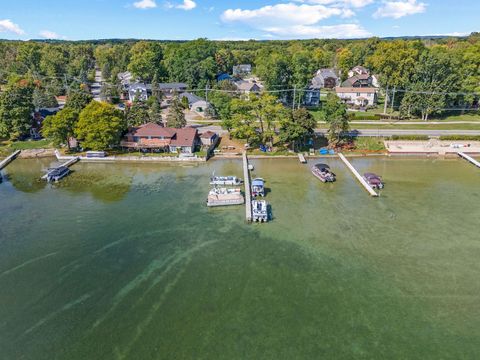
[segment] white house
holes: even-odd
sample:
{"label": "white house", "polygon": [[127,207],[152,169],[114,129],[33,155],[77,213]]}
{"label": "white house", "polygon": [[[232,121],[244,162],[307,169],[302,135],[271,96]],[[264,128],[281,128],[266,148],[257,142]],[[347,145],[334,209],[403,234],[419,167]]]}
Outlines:
{"label": "white house", "polygon": [[364,107],[367,106],[374,106],[377,102],[377,90],[374,88],[366,88],[344,87],[337,87],[335,90],[338,97],[343,100],[346,104],[351,105],[355,105]]}
{"label": "white house", "polygon": [[134,83],[129,86],[128,94],[129,96],[129,101],[133,103],[135,101],[147,101],[149,96],[148,95],[147,85],[142,83]]}

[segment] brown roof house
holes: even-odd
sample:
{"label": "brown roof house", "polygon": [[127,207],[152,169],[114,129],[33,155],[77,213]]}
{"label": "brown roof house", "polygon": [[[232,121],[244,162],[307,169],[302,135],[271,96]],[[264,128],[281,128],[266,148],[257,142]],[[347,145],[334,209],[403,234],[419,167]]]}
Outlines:
{"label": "brown roof house", "polygon": [[130,129],[126,136],[124,141],[121,142],[121,147],[140,150],[165,151],[164,152],[191,154],[195,152],[200,143],[198,132],[196,129],[188,127],[183,129],[167,128],[155,123],[148,123]]}

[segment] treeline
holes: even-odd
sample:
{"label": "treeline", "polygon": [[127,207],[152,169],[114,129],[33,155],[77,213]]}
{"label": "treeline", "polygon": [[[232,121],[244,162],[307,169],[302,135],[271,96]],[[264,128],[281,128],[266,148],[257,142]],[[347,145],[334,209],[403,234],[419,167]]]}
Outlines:
{"label": "treeline", "polygon": [[[231,73],[234,64],[252,64],[256,75],[260,77],[268,91],[279,91],[296,88],[297,98],[293,99],[293,91],[272,93],[288,103],[299,100],[318,68],[336,68],[345,80],[348,70],[356,65],[363,65],[379,76],[382,89],[389,95],[389,100],[395,109],[400,109],[402,117],[419,116],[426,120],[432,115],[441,114],[452,109],[470,109],[478,106],[478,94],[480,90],[480,34],[475,33],[466,38],[450,38],[387,40],[376,38],[361,40],[246,41],[240,42],[198,40],[185,42],[120,40],[83,42],[0,41],[0,136],[12,136],[25,131],[29,119],[23,118],[35,108],[56,106],[55,96],[86,90],[94,79],[96,66],[100,68],[107,83],[108,97],[113,98],[119,87],[118,73],[129,70],[135,76],[147,82],[185,82],[193,89],[228,89],[228,84],[218,84],[215,79],[219,73]],[[214,114],[225,121],[231,121],[229,99],[221,96],[211,96],[215,106]]]}

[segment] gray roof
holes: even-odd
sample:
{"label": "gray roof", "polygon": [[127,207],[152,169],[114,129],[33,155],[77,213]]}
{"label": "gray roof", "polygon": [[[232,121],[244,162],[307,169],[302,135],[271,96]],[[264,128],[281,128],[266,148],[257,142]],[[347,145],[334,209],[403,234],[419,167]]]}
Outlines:
{"label": "gray roof", "polygon": [[199,101],[204,101],[204,99],[194,94],[187,92],[180,94],[179,97],[180,99],[185,98],[187,98],[190,105]]}
{"label": "gray roof", "polygon": [[188,85],[184,83],[160,83],[159,85],[158,83],[159,89],[164,90],[168,90],[170,89],[175,90],[184,89],[188,88]]}

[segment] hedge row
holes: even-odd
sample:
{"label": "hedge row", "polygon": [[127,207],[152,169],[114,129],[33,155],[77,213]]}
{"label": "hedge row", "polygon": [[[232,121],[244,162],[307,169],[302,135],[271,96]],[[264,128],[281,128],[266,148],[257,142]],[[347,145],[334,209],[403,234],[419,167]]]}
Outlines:
{"label": "hedge row", "polygon": [[389,138],[391,140],[410,140],[427,141],[430,139],[429,136],[423,135],[394,135]]}
{"label": "hedge row", "polygon": [[480,141],[480,136],[466,135],[452,135],[448,136],[442,136],[441,135],[440,140],[449,141]]}

